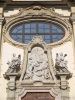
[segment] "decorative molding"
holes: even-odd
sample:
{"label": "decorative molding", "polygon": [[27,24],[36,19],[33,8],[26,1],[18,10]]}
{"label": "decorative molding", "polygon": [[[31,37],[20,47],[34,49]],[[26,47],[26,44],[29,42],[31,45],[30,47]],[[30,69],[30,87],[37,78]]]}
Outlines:
{"label": "decorative molding", "polygon": [[65,30],[65,34],[66,34],[64,38],[59,41],[55,43],[49,44],[51,46],[55,46],[63,44],[65,42],[69,41],[72,33],[73,33],[72,30],[72,26],[69,21],[69,20],[64,19],[60,14],[55,13],[55,8],[47,8],[37,5],[39,6],[33,6],[26,8],[22,9],[24,8],[20,8],[19,11],[19,13],[15,15],[8,18],[6,18],[6,23],[3,28],[3,35],[6,41],[12,44],[17,46],[22,47],[26,46],[26,44],[19,43],[15,41],[12,39],[11,38],[9,34],[9,33],[12,28],[13,27],[18,24],[22,23],[23,22],[30,22],[35,20],[36,18],[36,21],[45,21],[54,23],[60,25]]}
{"label": "decorative molding", "polygon": [[20,92],[17,92],[16,90],[16,99],[14,100],[21,100],[21,98],[25,96],[28,92],[32,92],[33,93],[38,92],[43,93],[41,92],[45,93],[49,93],[48,92],[54,97],[55,97],[55,100],[58,100],[56,99],[60,100],[61,99],[60,95],[60,91],[58,92],[53,88],[49,89],[51,90],[44,89],[46,90],[42,89],[42,91],[39,87],[38,91],[36,88],[36,90],[32,89],[33,90],[23,88],[23,90],[22,88]]}

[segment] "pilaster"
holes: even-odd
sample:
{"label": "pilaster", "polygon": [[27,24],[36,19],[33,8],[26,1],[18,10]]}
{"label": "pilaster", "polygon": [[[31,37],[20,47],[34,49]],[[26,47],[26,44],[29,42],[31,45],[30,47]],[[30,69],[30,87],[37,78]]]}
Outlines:
{"label": "pilaster", "polygon": [[0,7],[0,74],[1,72],[1,61],[2,49],[2,30],[4,18],[3,15],[3,7]]}
{"label": "pilaster", "polygon": [[73,27],[73,45],[74,55],[73,53],[74,57],[74,65],[75,63],[75,7],[73,6],[71,6],[71,20]]}

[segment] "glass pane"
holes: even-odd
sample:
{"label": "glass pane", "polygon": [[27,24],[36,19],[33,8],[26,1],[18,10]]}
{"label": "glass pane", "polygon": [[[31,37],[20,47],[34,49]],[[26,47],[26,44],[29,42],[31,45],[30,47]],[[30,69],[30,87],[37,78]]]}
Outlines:
{"label": "glass pane", "polygon": [[22,39],[18,39],[15,41],[22,43]]}
{"label": "glass pane", "polygon": [[19,31],[18,29],[16,33],[22,33],[22,30],[19,29]]}
{"label": "glass pane", "polygon": [[25,40],[24,44],[25,42],[26,44],[30,42],[30,40]]}
{"label": "glass pane", "polygon": [[25,28],[30,28],[30,24],[25,24]]}
{"label": "glass pane", "polygon": [[59,39],[55,38],[54,37],[53,42],[57,42],[58,40]]}
{"label": "glass pane", "polygon": [[45,40],[45,42],[49,44],[50,42],[50,40]]}
{"label": "glass pane", "polygon": [[11,36],[15,41],[17,38],[17,36],[15,35],[11,35]]}
{"label": "glass pane", "polygon": [[58,33],[56,29],[55,31],[53,28],[52,33]]}
{"label": "glass pane", "polygon": [[44,24],[43,23],[39,23],[38,26],[40,28],[44,28]]}
{"label": "glass pane", "polygon": [[50,39],[50,35],[45,35],[45,39]]}
{"label": "glass pane", "polygon": [[50,29],[45,29],[45,33],[50,33]]}
{"label": "glass pane", "polygon": [[45,29],[46,28],[50,28],[50,24],[44,24]]}
{"label": "glass pane", "polygon": [[63,35],[58,35],[58,37],[57,37],[59,40],[63,38]]}
{"label": "glass pane", "polygon": [[12,30],[12,33],[16,33],[17,31],[16,27],[15,29]]}
{"label": "glass pane", "polygon": [[22,29],[23,25],[16,27],[18,29]]}
{"label": "glass pane", "polygon": [[36,29],[31,29],[31,33],[36,33]]}
{"label": "glass pane", "polygon": [[59,36],[57,35],[53,35],[52,34],[53,38],[57,38]]}
{"label": "glass pane", "polygon": [[22,39],[22,35],[16,35],[18,39],[19,38]]}
{"label": "glass pane", "polygon": [[25,29],[25,33],[30,33],[30,29]]}
{"label": "glass pane", "polygon": [[31,28],[36,28],[36,23],[32,23],[31,26]]}
{"label": "glass pane", "polygon": [[30,39],[30,35],[25,35],[25,39]]}
{"label": "glass pane", "polygon": [[38,33],[44,33],[44,29],[38,29]]}
{"label": "glass pane", "polygon": [[65,32],[61,29],[59,28],[57,29],[58,33],[63,33]]}
{"label": "glass pane", "polygon": [[52,29],[56,30],[58,26],[52,25]]}

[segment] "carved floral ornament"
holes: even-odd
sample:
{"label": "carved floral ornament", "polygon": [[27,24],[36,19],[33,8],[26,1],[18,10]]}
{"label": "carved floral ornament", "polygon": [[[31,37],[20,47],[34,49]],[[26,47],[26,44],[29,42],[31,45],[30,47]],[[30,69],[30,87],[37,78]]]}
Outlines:
{"label": "carved floral ornament", "polygon": [[26,46],[26,44],[19,43],[15,41],[11,38],[9,34],[11,29],[15,26],[21,23],[26,22],[24,23],[35,21],[36,18],[36,21],[40,21],[51,22],[57,24],[63,28],[65,32],[65,34],[64,38],[59,41],[58,42],[49,44],[50,46],[54,46],[62,44],[65,42],[70,40],[71,39],[72,29],[71,25],[69,21],[69,20],[62,18],[65,16],[62,16],[56,13],[54,9],[55,8],[47,8],[40,6],[30,6],[32,7],[25,8],[21,8],[19,9],[19,13],[15,15],[11,16],[7,19],[6,18],[6,23],[4,27],[3,28],[3,34],[5,41],[6,41],[12,44],[17,46],[22,47]]}

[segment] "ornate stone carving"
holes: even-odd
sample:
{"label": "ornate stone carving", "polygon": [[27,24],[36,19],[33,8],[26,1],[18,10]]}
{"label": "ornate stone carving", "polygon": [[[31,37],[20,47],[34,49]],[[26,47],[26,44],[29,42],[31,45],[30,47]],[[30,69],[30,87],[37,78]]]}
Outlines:
{"label": "ornate stone carving", "polygon": [[27,68],[26,72],[25,79],[31,79],[35,80],[38,79],[38,80],[42,78],[45,79],[49,79],[52,77],[50,75],[48,61],[47,54],[45,54],[43,49],[40,47],[34,47],[31,52],[32,53],[28,54],[28,59]]}
{"label": "ornate stone carving", "polygon": [[18,57],[16,57],[16,54],[13,54],[13,57],[11,61],[10,62],[8,61],[7,65],[8,63],[9,67],[6,73],[14,73],[19,71],[20,70],[21,60],[21,55],[18,55]]}
{"label": "ornate stone carving", "polygon": [[68,54],[63,55],[62,51],[61,53],[58,54],[57,52],[56,57],[55,62],[56,60],[55,66],[57,71],[62,72],[67,72],[68,71],[67,68],[67,60],[66,62],[65,58],[67,55]]}

